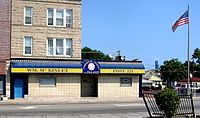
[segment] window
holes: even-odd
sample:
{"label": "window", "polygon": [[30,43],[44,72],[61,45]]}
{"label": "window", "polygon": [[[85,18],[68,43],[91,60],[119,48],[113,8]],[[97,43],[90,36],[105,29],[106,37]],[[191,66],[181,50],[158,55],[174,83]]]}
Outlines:
{"label": "window", "polygon": [[48,9],[48,25],[53,25],[53,20],[54,14],[53,10],[54,11],[53,9]]}
{"label": "window", "polygon": [[60,56],[58,55],[63,56],[71,56],[72,54],[72,39],[60,39],[52,38],[48,38],[47,41],[47,45],[48,49],[47,54],[49,56],[57,56],[55,55]]}
{"label": "window", "polygon": [[70,39],[66,39],[66,55],[71,55],[72,53],[72,40]]}
{"label": "window", "polygon": [[120,86],[123,87],[131,87],[132,85],[132,78],[124,77],[122,78],[120,78]]}
{"label": "window", "polygon": [[24,17],[25,17],[24,20],[24,24],[27,25],[32,25],[32,7],[25,7],[25,8],[24,12],[25,10]]}
{"label": "window", "polygon": [[45,77],[43,78],[39,78],[39,86],[42,87],[55,87],[56,85],[56,78],[52,77]]}
{"label": "window", "polygon": [[63,22],[64,20],[63,14],[64,16],[63,10],[56,10],[56,26],[63,26],[64,24]]}
{"label": "window", "polygon": [[47,11],[47,25],[49,26],[53,26],[66,27],[70,28],[72,27],[73,19],[73,13],[72,9],[58,9],[48,8]]}
{"label": "window", "polygon": [[72,9],[67,9],[66,12],[66,26],[67,28],[71,28],[72,27],[73,13]]}
{"label": "window", "polygon": [[63,55],[63,39],[56,39],[56,55]]}
{"label": "window", "polygon": [[32,37],[24,37],[24,55],[31,55],[32,53]]}
{"label": "window", "polygon": [[48,55],[53,55],[54,53],[53,40],[54,39],[48,39]]}

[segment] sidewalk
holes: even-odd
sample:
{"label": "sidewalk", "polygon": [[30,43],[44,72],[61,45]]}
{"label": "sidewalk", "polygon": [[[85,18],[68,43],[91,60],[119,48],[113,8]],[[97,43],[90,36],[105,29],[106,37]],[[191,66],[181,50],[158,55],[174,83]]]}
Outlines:
{"label": "sidewalk", "polygon": [[1,99],[0,104],[9,104],[7,105],[12,104],[10,105],[19,104],[71,104],[69,103],[74,104],[83,104],[87,103],[90,104],[94,103],[99,104],[103,103],[105,104],[109,103],[107,104],[112,103],[132,103],[130,104],[135,103],[144,104],[143,99],[141,98],[135,98],[135,100],[133,101],[124,102],[122,101],[103,101],[98,99],[88,98],[82,98],[78,100],[69,99],[71,100],[37,100],[21,99],[14,99],[2,100]]}

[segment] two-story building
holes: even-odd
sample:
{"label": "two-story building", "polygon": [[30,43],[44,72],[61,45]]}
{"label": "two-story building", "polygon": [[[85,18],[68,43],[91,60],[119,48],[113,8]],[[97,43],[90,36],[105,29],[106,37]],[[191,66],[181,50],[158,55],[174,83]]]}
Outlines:
{"label": "two-story building", "polygon": [[132,101],[139,96],[141,92],[142,74],[144,74],[144,67],[141,61],[111,61],[89,60],[81,60],[81,8],[82,4],[80,0],[6,0],[0,0],[0,26],[0,78],[3,82],[3,93],[5,97],[12,99],[22,99],[35,100],[40,99],[47,100],[54,99],[62,101],[76,101],[85,100],[93,98],[102,101]]}

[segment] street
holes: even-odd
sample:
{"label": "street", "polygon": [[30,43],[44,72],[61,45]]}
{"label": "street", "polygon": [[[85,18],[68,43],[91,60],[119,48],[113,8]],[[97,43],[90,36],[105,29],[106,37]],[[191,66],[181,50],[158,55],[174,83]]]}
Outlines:
{"label": "street", "polygon": [[[1,104],[0,107],[0,118],[16,118],[14,117],[21,118],[138,118],[147,117],[148,115],[146,108],[142,102],[137,102],[139,103],[111,103],[91,104],[68,104],[70,103],[62,104]],[[200,113],[200,104],[199,100],[194,100],[196,114]]]}
{"label": "street", "polygon": [[128,103],[123,103],[117,104],[119,103],[115,103],[111,104],[64,104],[44,105],[21,105],[23,104],[16,105],[1,105],[1,107],[0,111],[1,117],[6,117],[4,116],[11,117],[18,116],[19,118],[23,117],[32,117],[36,118],[49,117],[55,118],[53,117],[63,118],[67,117],[74,118],[101,118],[99,117],[108,118],[120,118],[127,117],[125,118],[140,117],[144,117],[148,115],[146,111],[146,109],[143,103],[132,103],[134,104]]}

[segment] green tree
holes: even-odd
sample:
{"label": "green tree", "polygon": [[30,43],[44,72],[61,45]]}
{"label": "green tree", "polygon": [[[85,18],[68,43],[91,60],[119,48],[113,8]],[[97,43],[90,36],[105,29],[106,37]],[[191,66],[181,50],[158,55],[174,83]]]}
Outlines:
{"label": "green tree", "polygon": [[109,57],[110,56],[105,54],[99,50],[94,49],[94,50],[88,47],[84,47],[82,50],[82,59],[90,59],[105,60],[111,60],[111,58]]}
{"label": "green tree", "polygon": [[200,49],[198,48],[196,48],[193,53],[192,57],[193,59],[193,63],[192,61],[190,65],[191,73],[193,73],[193,77],[198,77],[199,79],[200,75]]}
{"label": "green tree", "polygon": [[164,62],[164,65],[161,65],[160,68],[161,77],[165,82],[166,80],[168,84],[167,85],[171,84],[171,82],[178,81],[182,79],[185,79],[187,76],[187,71],[185,66],[177,59],[170,59],[172,60],[168,60]]}
{"label": "green tree", "polygon": [[192,58],[196,60],[196,63],[200,64],[200,49],[198,48],[197,47],[194,51],[193,56],[192,54]]}
{"label": "green tree", "polygon": [[165,89],[161,91],[157,94],[155,94],[155,99],[158,106],[160,110],[164,112],[164,115],[168,118],[172,118],[176,112],[180,103],[180,99],[178,94],[177,91],[171,88],[165,88]]}

